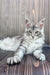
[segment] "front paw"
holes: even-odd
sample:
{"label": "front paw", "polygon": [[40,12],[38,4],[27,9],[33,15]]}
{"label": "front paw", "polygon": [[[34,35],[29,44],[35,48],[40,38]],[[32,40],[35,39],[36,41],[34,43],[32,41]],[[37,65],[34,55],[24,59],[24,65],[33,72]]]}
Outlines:
{"label": "front paw", "polygon": [[44,54],[40,54],[39,60],[45,61],[46,59],[45,55]]}
{"label": "front paw", "polygon": [[11,57],[7,59],[7,64],[13,64],[16,63],[14,64],[21,62],[21,61],[20,57],[16,56],[12,57]]}

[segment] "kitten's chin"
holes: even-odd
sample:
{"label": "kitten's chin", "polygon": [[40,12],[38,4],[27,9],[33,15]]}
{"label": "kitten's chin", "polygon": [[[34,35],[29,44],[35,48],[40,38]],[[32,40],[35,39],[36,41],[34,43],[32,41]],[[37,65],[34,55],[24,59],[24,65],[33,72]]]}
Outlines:
{"label": "kitten's chin", "polygon": [[36,40],[39,38],[35,36],[33,39]]}

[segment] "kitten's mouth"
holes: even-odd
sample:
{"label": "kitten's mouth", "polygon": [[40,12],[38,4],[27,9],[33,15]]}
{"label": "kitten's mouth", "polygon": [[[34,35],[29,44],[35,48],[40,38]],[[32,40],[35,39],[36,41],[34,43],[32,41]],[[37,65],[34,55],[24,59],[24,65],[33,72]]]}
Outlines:
{"label": "kitten's mouth", "polygon": [[31,37],[34,38],[34,36]]}
{"label": "kitten's mouth", "polygon": [[42,35],[38,36],[40,37],[36,37],[32,36],[33,39],[36,40],[37,40],[37,39],[42,37]]}

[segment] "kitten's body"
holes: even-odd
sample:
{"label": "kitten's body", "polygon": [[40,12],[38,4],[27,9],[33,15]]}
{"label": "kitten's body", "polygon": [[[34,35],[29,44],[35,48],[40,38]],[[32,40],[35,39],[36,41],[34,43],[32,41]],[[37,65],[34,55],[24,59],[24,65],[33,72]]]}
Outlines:
{"label": "kitten's body", "polygon": [[11,51],[16,51],[19,46],[21,42],[23,37],[19,36],[16,36],[11,38],[9,37],[5,38],[1,40],[0,41],[0,47],[2,50]]}
{"label": "kitten's body", "polygon": [[[45,55],[42,53],[42,48],[44,43],[44,39],[46,39],[44,38],[44,29],[41,30],[37,28],[36,29],[33,29],[31,27],[26,30],[23,36],[22,36],[22,39],[20,38],[18,39],[15,37],[14,40],[13,39],[9,39],[9,41],[11,40],[12,43],[14,43],[9,45],[10,47],[8,47],[9,49],[6,50],[9,50],[10,49],[10,50],[13,50],[13,49],[15,50],[16,49],[16,53],[14,54],[14,56],[7,59],[7,62],[9,64],[17,63],[20,62],[25,54],[31,54],[32,53],[35,57],[38,58],[39,60],[42,60],[42,61],[45,60]],[[35,34],[35,30],[37,30],[37,29],[40,31],[40,33],[38,33],[38,37],[37,34]],[[32,33],[34,31],[34,34],[32,35]],[[32,32],[29,29],[31,29],[32,30]],[[14,45],[14,48],[13,45]],[[28,31],[29,30],[29,32]],[[31,32],[29,33],[29,32]],[[35,37],[33,38],[33,37]],[[16,41],[16,40],[18,40]],[[1,48],[1,46],[0,47]],[[6,47],[5,48],[6,49]],[[29,23],[28,23],[29,24]],[[34,35],[34,36],[33,36]],[[10,43],[10,42],[9,42]],[[13,48],[12,47],[13,47]]]}

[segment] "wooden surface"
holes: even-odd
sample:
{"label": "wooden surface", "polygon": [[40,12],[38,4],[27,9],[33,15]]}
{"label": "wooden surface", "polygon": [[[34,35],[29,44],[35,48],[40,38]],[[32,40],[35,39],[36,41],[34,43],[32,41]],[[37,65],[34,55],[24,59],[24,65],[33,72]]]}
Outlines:
{"label": "wooden surface", "polygon": [[[35,59],[30,55],[29,55],[24,58],[23,59],[21,63],[14,65],[9,65],[11,66],[7,65],[1,65],[0,63],[0,75],[50,75],[50,63],[46,61],[44,62],[39,61],[41,62],[37,61],[35,61]],[[3,63],[4,63],[4,62],[3,61]]]}
{"label": "wooden surface", "polygon": [[47,59],[46,60],[45,62],[40,61],[36,60],[34,56],[32,55],[28,55],[24,56],[21,62],[22,63],[11,65],[7,65],[6,62],[7,58],[11,56],[13,56],[14,52],[9,52],[0,50],[0,75],[50,75],[50,48],[49,47],[45,47],[44,49],[43,47],[44,53],[45,54]]}
{"label": "wooden surface", "polygon": [[[50,26],[50,0],[0,0],[0,39],[8,36],[15,36],[19,34],[22,34],[24,32],[25,24],[25,18],[27,17],[32,21],[34,22],[32,23],[37,23],[38,21],[44,17],[46,18],[45,27],[45,33],[46,37],[45,35],[47,42],[47,44],[50,44],[50,28],[49,30]],[[33,15],[33,11],[34,9],[34,13]]]}

